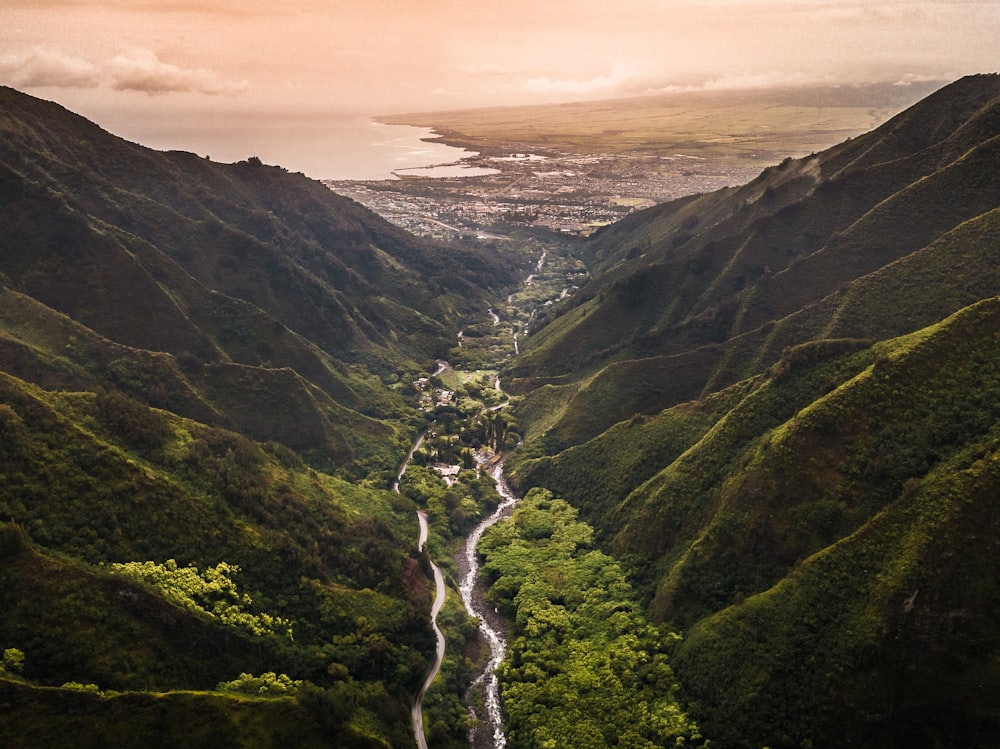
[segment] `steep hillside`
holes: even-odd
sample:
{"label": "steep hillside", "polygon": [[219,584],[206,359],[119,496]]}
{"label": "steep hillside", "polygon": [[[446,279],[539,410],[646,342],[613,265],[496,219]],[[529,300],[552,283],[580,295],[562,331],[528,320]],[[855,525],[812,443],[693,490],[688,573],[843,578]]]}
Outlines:
{"label": "steep hillside", "polygon": [[[22,746],[404,746],[412,743],[408,708],[433,653],[427,557],[416,549],[418,506],[428,510],[438,548],[470,527],[498,497],[471,469],[447,488],[424,463],[440,457],[473,463],[465,445],[525,440],[505,462],[511,479],[534,493],[483,542],[496,607],[512,616],[510,658],[501,670],[513,742],[612,745],[708,741],[716,747],[991,747],[1000,744],[1000,636],[993,617],[1000,606],[1000,270],[1000,76],[975,76],[948,86],[873,132],[806,159],[785,161],[746,185],[638,212],[580,246],[591,275],[579,293],[542,311],[520,357],[500,377],[518,395],[478,424],[459,424],[462,402],[435,410],[446,428],[427,444],[398,493],[385,490],[408,444],[427,420],[404,396],[404,384],[450,347],[461,319],[514,278],[516,258],[417,240],[306,178],[251,160],[230,166],[129,144],[52,104],[0,89],[0,611],[0,734]],[[444,627],[465,646],[450,653],[434,694],[438,743],[462,742],[467,716],[457,697],[475,656],[474,627],[452,604]]]}
{"label": "steep hillside", "polygon": [[[975,76],[950,85],[872,132],[817,155],[776,165],[744,187],[686,199],[641,212],[597,234],[584,251],[594,275],[578,294],[541,320],[511,372],[510,387],[539,398],[566,404],[566,417],[535,430],[535,438],[558,449],[589,439],[636,412],[651,413],[733,384],[772,365],[787,346],[830,337],[887,337],[912,331],[1000,289],[995,238],[1000,189],[996,166],[1000,157],[1000,76]],[[919,288],[934,288],[934,294],[913,293]]]}
{"label": "steep hillside", "polygon": [[[54,104],[0,88],[0,611],[0,735],[5,746],[403,746],[413,741],[409,708],[433,654],[434,636],[427,619],[432,596],[424,555],[417,552],[416,502],[386,489],[425,418],[402,388],[449,350],[466,315],[487,308],[487,294],[511,284],[518,262],[501,251],[428,242],[410,235],[312,180],[253,160],[226,166],[183,153],[159,153],[122,140]],[[472,518],[482,508],[470,499],[463,509]]]}
{"label": "steep hillside", "polygon": [[597,531],[602,547],[624,562],[645,597],[651,617],[685,634],[671,658],[690,714],[714,747],[995,746],[1000,740],[1000,716],[994,698],[1000,679],[1000,641],[991,622],[1000,600],[996,504],[1000,411],[1000,187],[1000,76],[960,80],[870,134],[808,159],[775,167],[750,186],[659,207],[608,229],[588,247],[596,271],[582,299],[552,314],[516,367],[525,393],[516,408],[529,437],[508,464],[521,487],[542,486],[572,502]]}
{"label": "steep hillside", "polygon": [[[238,715],[256,709],[237,694],[268,694],[266,673],[287,679],[285,714],[306,712],[301,732],[314,738],[330,730],[353,746],[346,723],[368,720],[367,734],[405,740],[409,699],[424,670],[433,642],[424,617],[431,595],[412,542],[418,530],[412,504],[387,491],[359,487],[309,469],[296,454],[276,443],[259,444],[237,434],[154,410],[118,392],[52,392],[0,373],[0,580],[0,646],[23,655],[15,671],[0,665],[0,692],[24,709],[3,711],[0,734],[25,738],[25,746],[67,746],[83,737],[95,747],[113,736],[136,736],[153,730],[164,713],[182,719],[184,707],[167,698],[152,710],[134,693],[199,690],[201,710]],[[57,706],[83,701],[75,711],[89,716],[79,734]],[[258,726],[265,733],[280,729],[282,710],[268,705],[269,723]],[[130,724],[117,726],[126,703],[138,710]],[[331,717],[325,714],[334,698],[346,701]],[[364,718],[378,704],[378,721]],[[119,691],[133,696],[112,700]]]}
{"label": "steep hillside", "polygon": [[[48,384],[69,386],[75,379],[57,380],[58,370],[87,370],[90,378],[121,389],[153,405],[317,453],[338,464],[369,461],[382,440],[398,450],[392,431],[376,421],[405,417],[405,405],[384,388],[402,373],[417,373],[447,351],[462,316],[485,306],[485,291],[511,282],[512,258],[468,247],[439,245],[413,237],[314,181],[253,159],[233,165],[216,164],[187,153],[159,153],[122,140],[56,105],[2,88],[0,100],[0,277],[5,292],[2,343],[22,377],[45,371]],[[287,403],[265,397],[280,392]]]}

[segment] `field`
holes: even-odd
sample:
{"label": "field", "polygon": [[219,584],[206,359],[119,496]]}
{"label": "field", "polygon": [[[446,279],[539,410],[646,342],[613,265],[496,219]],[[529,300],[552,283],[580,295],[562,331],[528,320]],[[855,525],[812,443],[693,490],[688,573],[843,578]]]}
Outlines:
{"label": "field", "polygon": [[410,173],[398,180],[329,183],[332,188],[351,197],[412,232],[443,237],[505,235],[524,226],[559,234],[586,235],[640,208],[694,194],[748,183],[764,169],[787,158],[813,154],[875,128],[940,86],[941,82],[906,85],[874,84],[863,86],[660,94],[628,99],[553,105],[402,114],[380,117],[381,122],[432,127],[440,141],[468,149],[475,154],[461,160],[464,165],[492,171],[484,176],[430,179]]}
{"label": "field", "polygon": [[629,153],[670,156],[678,152],[704,158],[727,158],[766,166],[787,156],[802,155],[823,149],[875,127],[938,88],[942,82],[905,85],[874,84],[861,86],[763,90],[671,93],[617,100],[523,107],[502,107],[460,111],[405,114],[380,117],[381,122],[433,127],[446,143],[468,147],[488,155],[510,150],[508,146],[519,145],[522,151],[540,147],[575,153]]}

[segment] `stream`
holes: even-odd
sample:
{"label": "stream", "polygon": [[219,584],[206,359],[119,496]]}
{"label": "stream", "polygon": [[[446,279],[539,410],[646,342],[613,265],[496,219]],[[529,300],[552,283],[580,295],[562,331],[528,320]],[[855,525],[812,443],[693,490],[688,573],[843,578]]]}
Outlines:
{"label": "stream", "polygon": [[[496,671],[505,656],[507,647],[506,628],[502,616],[485,598],[485,586],[478,581],[479,563],[476,548],[484,532],[500,520],[509,516],[519,498],[509,487],[504,476],[502,458],[494,455],[487,457],[480,455],[478,459],[482,470],[487,471],[493,480],[501,500],[494,512],[478,524],[466,538],[456,559],[460,579],[459,590],[464,607],[469,616],[479,620],[479,628],[491,655],[465,696],[473,726],[468,734],[471,749],[506,749],[506,738],[500,695],[500,686]],[[412,707],[411,715],[414,734],[419,749],[428,749],[423,727],[422,706],[424,696],[438,674],[444,657],[446,641],[436,621],[445,599],[446,590],[442,573],[436,564],[430,562],[434,577],[436,591],[430,619],[437,641],[435,662],[425,678]],[[403,463],[392,488],[399,493],[399,483],[414,455],[426,437],[426,432],[418,437]],[[420,529],[418,549],[424,551],[429,533],[426,510],[418,510]],[[481,717],[476,714],[474,695],[481,692],[485,715]],[[438,359],[435,376],[450,368],[448,362]],[[547,251],[543,251],[536,265],[536,272],[540,272],[546,260]],[[488,311],[494,325],[498,325],[501,317],[490,307]],[[485,410],[495,411],[508,405],[508,400]],[[515,331],[513,345],[515,354],[519,353],[518,336]],[[495,379],[495,389],[502,393],[500,378]],[[524,284],[530,285],[533,279],[530,275]],[[461,346],[463,333],[458,333]]]}
{"label": "stream", "polygon": [[[474,747],[488,747],[503,749],[506,745],[500,697],[499,681],[495,671],[506,654],[506,634],[503,620],[497,611],[486,602],[482,584],[477,585],[479,564],[476,548],[481,537],[487,528],[511,514],[514,505],[520,498],[515,495],[503,476],[503,459],[491,462],[483,458],[481,465],[493,479],[502,500],[494,512],[475,527],[466,538],[457,561],[461,579],[459,588],[463,604],[469,615],[480,620],[479,628],[490,649],[490,656],[482,671],[469,688],[469,697],[481,688],[486,715],[470,730],[470,745]],[[439,673],[445,653],[446,641],[437,623],[437,617],[446,598],[445,582],[440,568],[431,561],[435,585],[435,596],[430,615],[430,619],[436,638],[436,655],[434,664],[428,672],[411,709],[411,718],[418,749],[428,749],[423,727],[422,705],[424,696]],[[419,524],[418,550],[423,552],[427,543],[429,532],[426,510],[418,510]],[[415,442],[401,468],[392,489],[399,493],[399,483],[413,455],[426,437],[423,433]],[[488,728],[493,740],[479,733],[482,728]],[[474,709],[470,707],[470,713],[476,718]]]}
{"label": "stream", "polygon": [[[468,614],[480,620],[479,628],[490,649],[490,657],[482,672],[470,686],[469,695],[473,694],[479,689],[483,689],[483,700],[486,714],[481,720],[476,720],[470,734],[470,745],[475,748],[488,747],[503,749],[506,745],[498,676],[494,673],[506,654],[506,633],[503,621],[497,610],[486,602],[482,584],[477,585],[479,564],[476,548],[481,537],[487,528],[511,514],[514,505],[519,499],[508,486],[503,474],[503,461],[499,460],[487,468],[501,497],[501,501],[494,513],[479,523],[466,538],[458,561],[461,575],[460,591],[462,600]],[[489,729],[492,739],[478,735],[482,728]],[[477,717],[470,706],[473,718]]]}

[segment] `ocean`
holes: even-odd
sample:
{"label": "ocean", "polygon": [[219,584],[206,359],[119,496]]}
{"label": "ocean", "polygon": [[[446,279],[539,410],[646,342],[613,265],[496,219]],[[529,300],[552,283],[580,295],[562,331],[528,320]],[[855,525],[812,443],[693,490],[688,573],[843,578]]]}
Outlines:
{"label": "ocean", "polygon": [[[172,149],[190,151],[217,161],[229,163],[257,156],[266,164],[278,165],[316,179],[347,180],[385,180],[398,179],[394,172],[404,170],[413,176],[444,177],[456,174],[456,167],[442,168],[474,153],[465,150],[422,140],[433,135],[431,128],[385,124],[361,117],[336,117],[324,122],[311,121],[308,125],[279,124],[215,127],[174,126],[169,129],[154,127],[140,133],[132,133],[130,138],[158,150]],[[457,173],[473,175],[483,171],[464,168]]]}

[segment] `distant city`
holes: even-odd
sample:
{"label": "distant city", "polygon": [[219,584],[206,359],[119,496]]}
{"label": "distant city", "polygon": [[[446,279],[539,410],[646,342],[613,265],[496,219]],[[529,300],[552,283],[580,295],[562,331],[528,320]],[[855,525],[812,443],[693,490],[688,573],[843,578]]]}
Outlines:
{"label": "distant city", "polygon": [[390,221],[418,234],[440,237],[505,235],[516,229],[548,230],[561,235],[586,236],[636,210],[686,196],[744,184],[785,158],[817,152],[876,127],[940,85],[940,81],[903,86],[885,84],[754,91],[723,95],[688,93],[603,102],[401,115],[379,118],[380,122],[424,128],[423,146],[455,146],[453,154],[424,153],[433,160],[419,167],[407,164],[390,168],[396,179],[324,180],[331,188],[362,203]]}
{"label": "distant city", "polygon": [[727,161],[680,154],[663,155],[604,153],[583,155],[536,148],[530,153],[514,153],[504,156],[478,156],[463,160],[463,164],[494,173],[477,176],[435,177],[433,168],[425,172],[430,176],[409,176],[400,171],[400,179],[375,181],[324,181],[332,189],[365,205],[392,222],[415,233],[442,238],[470,235],[488,238],[491,232],[503,233],[514,226],[542,228],[566,235],[586,236],[633,211],[684,196],[745,183],[758,175],[761,169],[758,164],[744,166]]}

